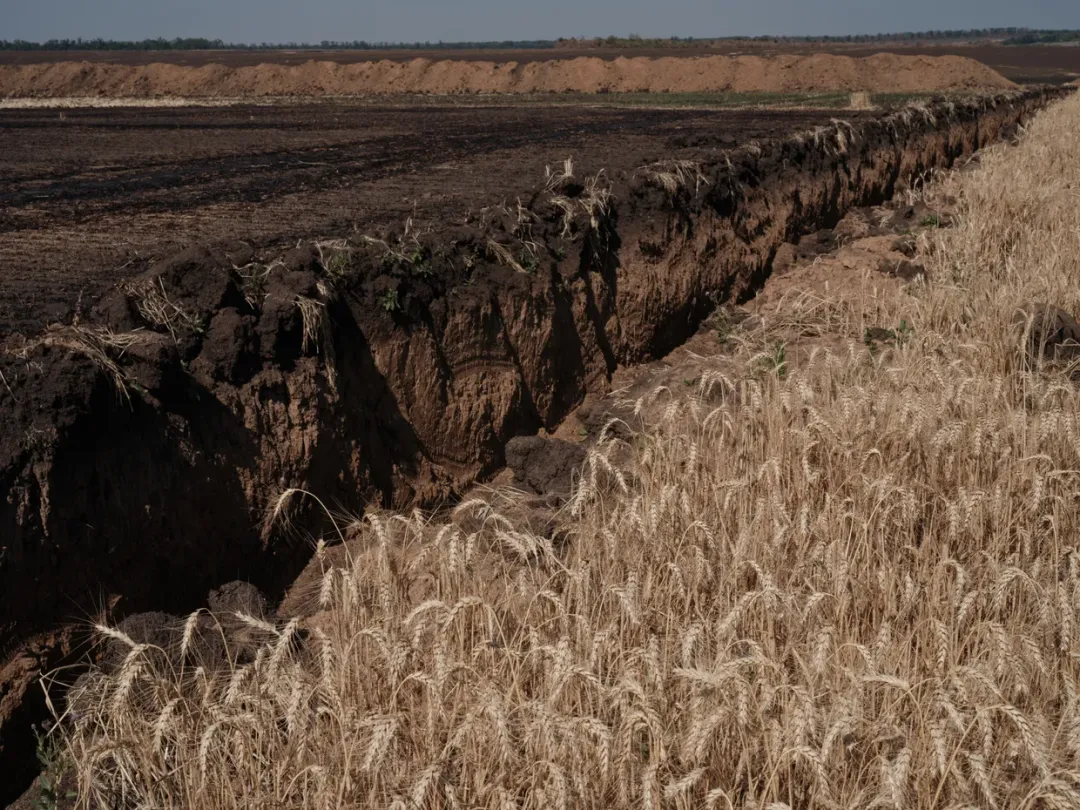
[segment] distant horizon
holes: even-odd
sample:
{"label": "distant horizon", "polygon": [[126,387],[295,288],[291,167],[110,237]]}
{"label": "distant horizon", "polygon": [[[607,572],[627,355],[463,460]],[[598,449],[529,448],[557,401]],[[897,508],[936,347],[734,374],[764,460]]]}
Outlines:
{"label": "distant horizon", "polygon": [[1035,35],[1080,35],[1080,29],[1064,28],[1034,28],[1026,26],[995,26],[951,29],[865,31],[854,33],[785,34],[768,33],[703,36],[658,36],[634,34],[625,35],[563,36],[551,39],[435,40],[413,40],[381,41],[364,39],[304,41],[230,41],[220,37],[188,36],[165,37],[161,36],[130,39],[99,37],[55,37],[37,40],[0,38],[0,45],[14,50],[21,45],[38,49],[52,44],[112,46],[160,46],[164,49],[181,47],[188,43],[196,43],[216,49],[239,48],[301,48],[305,49],[366,47],[379,49],[435,47],[450,48],[493,47],[544,48],[562,43],[579,41],[585,43],[606,42],[631,46],[637,41],[646,46],[651,43],[674,42],[687,44],[747,40],[816,41],[835,41],[889,39],[922,39],[941,40],[985,37],[1004,38]]}
{"label": "distant horizon", "polygon": [[1080,30],[1080,4],[1072,0],[957,0],[909,0],[901,4],[867,3],[863,0],[757,0],[753,3],[718,0],[554,0],[542,4],[497,0],[311,0],[299,5],[292,0],[150,0],[37,0],[20,3],[11,1],[5,10],[0,38],[33,42],[68,39],[134,41],[160,37],[217,39],[233,43],[318,43],[329,41],[387,43],[552,41],[561,38],[605,38],[619,29],[621,37],[633,32],[653,38],[698,36],[706,30],[713,38],[776,37],[875,36],[884,32],[1020,28],[1043,30]]}

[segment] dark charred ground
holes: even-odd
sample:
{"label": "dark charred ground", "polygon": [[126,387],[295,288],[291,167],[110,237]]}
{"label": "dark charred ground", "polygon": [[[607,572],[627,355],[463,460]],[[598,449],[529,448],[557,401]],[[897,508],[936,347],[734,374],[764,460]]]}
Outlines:
{"label": "dark charred ground", "polygon": [[853,121],[865,114],[830,111],[574,109],[504,107],[448,108],[323,104],[261,106],[0,111],[0,335],[14,331],[34,334],[48,323],[69,319],[79,298],[87,307],[110,285],[195,242],[246,241],[254,248],[278,249],[304,239],[401,229],[410,217],[416,229],[459,223],[470,210],[515,199],[543,178],[546,165],[559,165],[571,155],[581,172],[629,170],[660,160],[689,157],[700,160],[753,139],[763,139],[825,123],[835,116]]}
{"label": "dark charred ground", "polygon": [[977,59],[1017,83],[1065,83],[1080,76],[1080,46],[1006,46],[995,43],[950,43],[901,45],[894,43],[851,45],[836,43],[781,44],[764,42],[754,43],[740,41],[714,46],[705,45],[673,48],[570,48],[523,50],[463,50],[459,49],[403,50],[279,50],[231,51],[0,51],[0,64],[33,64],[72,61],[105,62],[130,65],[162,63],[192,66],[219,64],[236,67],[266,63],[296,65],[312,60],[336,62],[342,64],[382,60],[407,61],[418,58],[475,61],[516,61],[520,63],[591,56],[606,59],[622,57],[685,57],[737,53],[762,55],[779,54],[833,53],[857,57],[883,52],[904,55],[956,55]]}

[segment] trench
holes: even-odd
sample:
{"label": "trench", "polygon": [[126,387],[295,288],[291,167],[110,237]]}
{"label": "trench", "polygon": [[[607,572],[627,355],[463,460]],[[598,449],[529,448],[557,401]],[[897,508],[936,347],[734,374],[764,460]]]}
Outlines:
{"label": "trench", "polygon": [[242,246],[192,247],[105,296],[82,324],[54,330],[7,348],[0,358],[0,538],[0,772],[17,775],[0,792],[0,803],[14,799],[36,772],[29,723],[45,716],[37,675],[86,652],[73,621],[153,610],[182,614],[202,605],[210,588],[242,578],[271,595],[281,595],[310,557],[312,539],[325,529],[325,509],[358,513],[368,506],[438,508],[501,469],[510,439],[552,430],[587,397],[605,394],[616,369],[662,356],[684,342],[720,302],[748,299],[764,283],[779,245],[836,223],[852,207],[880,204],[928,173],[1013,133],[1040,108],[1069,91],[1044,88],[961,104],[943,102],[858,122],[831,126],[703,157],[702,162],[658,164],[630,174],[555,177],[516,208],[492,206],[460,226],[432,234],[302,245],[279,257],[258,257]]}

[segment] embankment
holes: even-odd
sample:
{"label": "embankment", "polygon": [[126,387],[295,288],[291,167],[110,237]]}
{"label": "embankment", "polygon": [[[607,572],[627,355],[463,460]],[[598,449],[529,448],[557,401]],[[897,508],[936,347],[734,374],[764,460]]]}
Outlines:
{"label": "embankment", "polygon": [[970,104],[915,108],[852,126],[842,122],[782,139],[614,174],[577,177],[566,166],[515,206],[486,208],[462,226],[419,237],[407,234],[302,245],[283,256],[256,257],[243,245],[191,248],[114,290],[77,324],[7,341],[0,352],[0,630],[0,733],[8,756],[27,754],[27,721],[37,709],[36,673],[64,657],[68,636],[55,629],[103,609],[188,611],[215,585],[241,577],[279,594],[305,562],[311,546],[279,530],[282,525],[318,532],[320,512],[310,499],[292,498],[271,527],[266,518],[289,487],[313,492],[329,508],[436,506],[501,468],[509,439],[555,428],[585,397],[605,392],[615,368],[665,354],[686,339],[718,301],[748,298],[761,284],[781,243],[835,223],[851,207],[878,203],[930,168],[942,167],[1013,130],[1062,91],[1033,91]]}
{"label": "embankment", "polygon": [[136,66],[85,62],[0,66],[0,96],[12,98],[54,98],[80,96],[139,98],[167,97],[214,98],[305,96],[348,96],[409,93],[464,94],[655,92],[804,92],[871,91],[883,93],[911,93],[953,91],[1002,91],[1015,85],[986,65],[965,57],[877,55],[861,58],[827,54],[804,56],[728,56],[600,59],[592,57],[522,63],[415,59],[404,63],[388,60],[347,65],[314,61],[295,66],[266,64],[244,67],[213,65],[191,67],[163,64]]}

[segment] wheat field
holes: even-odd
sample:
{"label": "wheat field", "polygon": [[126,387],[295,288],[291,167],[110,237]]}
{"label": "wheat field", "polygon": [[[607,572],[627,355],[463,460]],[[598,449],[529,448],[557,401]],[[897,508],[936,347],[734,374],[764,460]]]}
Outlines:
{"label": "wheat field", "polygon": [[[941,180],[931,192],[958,197],[956,226],[928,232],[923,248],[929,279],[864,304],[847,300],[792,313],[844,338],[846,349],[808,344],[802,360],[762,364],[759,341],[735,337],[726,371],[709,374],[631,440],[609,438],[593,449],[554,532],[535,532],[521,519],[523,496],[500,491],[463,503],[452,516],[372,514],[339,528],[350,541],[346,565],[319,547],[326,568],[301,617],[274,623],[245,616],[251,656],[215,667],[197,664],[190,618],[181,655],[172,657],[101,627],[125,651],[119,669],[80,680],[57,733],[77,775],[80,806],[137,808],[491,808],[1051,808],[1080,807],[1080,396],[1069,366],[1028,351],[1030,333],[1013,318],[1018,304],[1043,301],[1080,313],[1080,98],[1073,97],[1039,115],[1015,145],[988,149],[977,168]],[[898,345],[872,353],[861,339],[868,325],[892,326],[910,324]]]}

